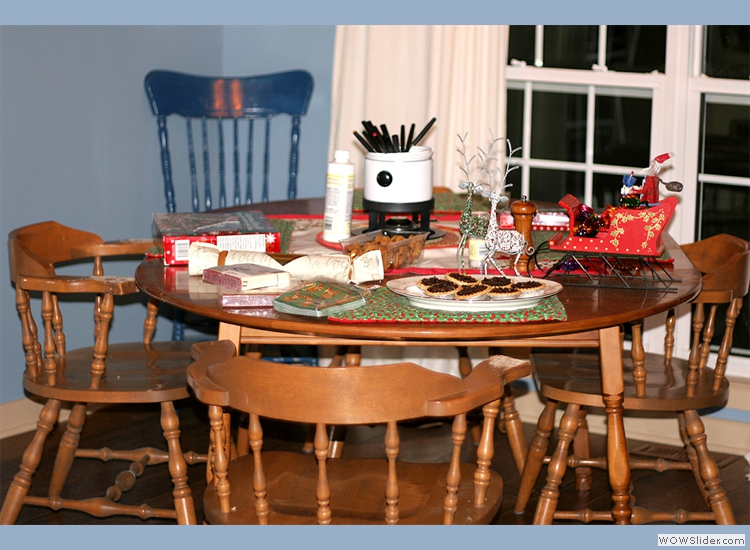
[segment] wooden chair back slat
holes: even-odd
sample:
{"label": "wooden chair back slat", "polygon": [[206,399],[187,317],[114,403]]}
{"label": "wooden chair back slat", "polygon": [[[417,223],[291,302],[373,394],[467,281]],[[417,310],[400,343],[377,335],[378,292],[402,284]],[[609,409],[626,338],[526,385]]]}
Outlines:
{"label": "wooden chair back slat", "polygon": [[[289,71],[258,76],[233,78],[200,76],[170,71],[150,71],[144,81],[152,112],[156,114],[168,213],[176,211],[173,168],[167,129],[167,118],[173,115],[185,117],[187,126],[188,157],[191,185],[191,204],[193,211],[210,210],[216,207],[212,195],[208,118],[217,120],[218,176],[218,207],[223,207],[253,202],[252,182],[253,166],[253,119],[265,119],[261,200],[269,201],[270,147],[271,118],[283,114],[291,117],[291,129],[287,197],[293,200],[297,195],[297,181],[299,150],[300,117],[306,114],[313,88],[312,76],[305,71]],[[199,192],[192,124],[193,119],[201,119],[202,152],[204,185],[202,200]],[[243,186],[240,162],[240,123],[248,124],[248,136],[244,192],[244,201],[241,195]],[[225,130],[232,132],[232,190],[227,190],[227,149],[224,143],[225,121],[228,125]]]}

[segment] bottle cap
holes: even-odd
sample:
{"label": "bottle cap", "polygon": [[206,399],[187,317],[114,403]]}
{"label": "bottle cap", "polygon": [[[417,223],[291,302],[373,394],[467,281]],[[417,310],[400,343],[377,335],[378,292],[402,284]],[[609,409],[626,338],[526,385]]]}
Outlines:
{"label": "bottle cap", "polygon": [[345,163],[349,161],[350,154],[349,151],[343,150],[336,150],[334,153],[334,161],[336,162]]}

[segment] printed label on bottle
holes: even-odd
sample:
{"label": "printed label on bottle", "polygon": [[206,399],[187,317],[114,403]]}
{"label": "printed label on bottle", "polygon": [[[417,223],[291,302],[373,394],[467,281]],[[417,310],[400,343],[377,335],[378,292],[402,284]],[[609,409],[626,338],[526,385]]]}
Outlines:
{"label": "printed label on bottle", "polygon": [[334,242],[351,237],[351,219],[352,215],[354,175],[342,175],[328,174],[327,181],[325,203],[323,240]]}
{"label": "printed label on bottle", "polygon": [[481,262],[487,252],[485,241],[483,238],[470,237],[468,245],[469,251],[469,267],[481,267]]}

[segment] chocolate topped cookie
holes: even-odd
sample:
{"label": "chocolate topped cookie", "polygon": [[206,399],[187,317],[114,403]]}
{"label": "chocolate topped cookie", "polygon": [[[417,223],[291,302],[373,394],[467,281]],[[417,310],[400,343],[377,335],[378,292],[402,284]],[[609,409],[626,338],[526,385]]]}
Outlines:
{"label": "chocolate topped cookie", "polygon": [[516,281],[515,285],[520,291],[522,296],[534,296],[543,294],[545,290],[545,285],[539,281],[533,280],[527,280],[529,281],[517,282]]}
{"label": "chocolate topped cookie", "polygon": [[489,297],[493,299],[499,300],[512,299],[519,297],[521,295],[521,291],[514,285],[511,285],[506,287],[491,287],[488,293]]}
{"label": "chocolate topped cookie", "polygon": [[469,275],[463,274],[456,272],[450,272],[445,275],[447,280],[454,282],[460,285],[473,285],[479,282],[475,277]]}
{"label": "chocolate topped cookie", "polygon": [[426,277],[421,279],[417,282],[417,286],[423,290],[435,284],[445,281],[445,279],[433,276],[434,277]]}
{"label": "chocolate topped cookie", "polygon": [[492,277],[484,277],[481,283],[492,287],[505,287],[509,286],[514,283],[508,277],[500,276],[494,276]]}
{"label": "chocolate topped cookie", "polygon": [[437,282],[423,290],[429,296],[435,297],[448,296],[457,292],[461,287],[457,284],[450,281],[444,280],[439,280]]}
{"label": "chocolate topped cookie", "polygon": [[490,287],[486,285],[478,284],[472,285],[464,285],[459,288],[454,295],[455,299],[460,300],[468,300],[475,299],[486,294],[490,291]]}

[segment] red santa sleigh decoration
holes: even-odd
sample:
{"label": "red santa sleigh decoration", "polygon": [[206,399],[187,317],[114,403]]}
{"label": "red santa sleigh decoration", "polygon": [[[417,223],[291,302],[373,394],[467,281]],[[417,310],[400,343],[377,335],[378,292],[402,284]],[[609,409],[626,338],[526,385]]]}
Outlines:
{"label": "red santa sleigh decoration", "polygon": [[[671,196],[659,200],[658,187],[660,183],[671,191],[680,191],[683,185],[678,182],[663,182],[657,175],[662,163],[673,155],[668,153],[655,158],[647,170],[642,187],[635,187],[632,174],[623,178],[624,187],[619,208],[610,206],[600,215],[594,214],[592,209],[571,195],[567,195],[558,202],[569,214],[569,225],[567,231],[560,231],[539,249],[563,252],[564,256],[544,272],[544,278],[554,275],[563,277],[563,284],[622,288],[672,290],[672,282],[676,282],[664,265],[668,263],[664,257],[665,247],[662,241],[662,235],[677,205],[677,197]],[[537,249],[535,260],[539,253]]]}

